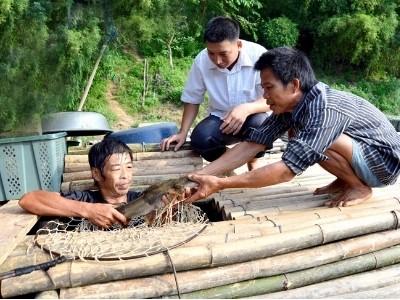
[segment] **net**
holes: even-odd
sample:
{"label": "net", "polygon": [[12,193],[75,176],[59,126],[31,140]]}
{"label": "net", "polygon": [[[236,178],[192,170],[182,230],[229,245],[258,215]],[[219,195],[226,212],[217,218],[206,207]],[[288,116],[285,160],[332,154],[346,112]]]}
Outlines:
{"label": "net", "polygon": [[85,220],[71,218],[66,222],[59,220],[49,221],[46,226],[38,230],[34,240],[34,243],[52,255],[64,256],[70,259],[93,260],[120,260],[136,258],[156,254],[176,247],[196,237],[207,225],[208,221],[207,217],[201,209],[191,204],[180,203],[169,205],[149,215],[132,219],[126,227],[115,225],[108,229],[102,229]]}

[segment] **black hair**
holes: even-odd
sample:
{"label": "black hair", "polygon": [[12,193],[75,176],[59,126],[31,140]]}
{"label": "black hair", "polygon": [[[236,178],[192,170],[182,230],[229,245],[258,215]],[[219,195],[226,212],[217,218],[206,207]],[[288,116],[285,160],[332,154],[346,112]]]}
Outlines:
{"label": "black hair", "polygon": [[227,17],[219,16],[213,18],[207,23],[204,34],[204,42],[217,43],[222,42],[226,40],[230,41],[234,41],[239,38],[240,32],[239,24],[235,21]]}
{"label": "black hair", "polygon": [[288,47],[278,47],[280,48],[275,48],[263,53],[255,64],[254,68],[259,71],[270,68],[273,73],[285,86],[294,79],[298,79],[300,82],[300,89],[304,92],[308,92],[317,82],[312,68],[310,62],[304,53],[298,50]]}
{"label": "black hair", "polygon": [[124,143],[118,140],[111,138],[106,138],[97,143],[90,148],[88,155],[89,164],[91,168],[95,168],[99,169],[102,176],[103,176],[103,170],[106,162],[112,154],[119,153],[128,153],[131,159],[133,160],[132,150]]}

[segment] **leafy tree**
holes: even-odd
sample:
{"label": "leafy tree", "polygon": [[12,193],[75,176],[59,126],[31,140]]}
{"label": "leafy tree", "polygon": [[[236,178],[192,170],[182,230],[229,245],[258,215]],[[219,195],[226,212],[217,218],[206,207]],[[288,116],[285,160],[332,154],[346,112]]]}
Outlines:
{"label": "leafy tree", "polygon": [[260,39],[263,44],[268,48],[273,48],[281,46],[289,46],[294,47],[297,43],[299,35],[299,32],[296,24],[289,19],[285,17],[278,17],[280,18],[275,18],[264,23],[260,28]]}

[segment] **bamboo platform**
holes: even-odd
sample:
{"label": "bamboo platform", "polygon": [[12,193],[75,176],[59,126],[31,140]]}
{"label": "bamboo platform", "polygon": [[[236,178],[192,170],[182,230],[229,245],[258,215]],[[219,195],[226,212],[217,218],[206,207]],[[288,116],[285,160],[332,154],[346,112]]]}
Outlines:
{"label": "bamboo platform", "polygon": [[[314,189],[331,182],[335,178],[318,166],[313,166],[289,183],[257,189],[230,189],[212,195],[212,199],[207,202],[213,212],[220,217],[221,221],[211,222],[199,236],[176,248],[168,251],[176,272],[175,278],[172,266],[165,253],[123,261],[98,262],[94,261],[68,261],[43,271],[35,271],[29,274],[5,279],[1,282],[1,297],[6,298],[32,296],[45,298],[177,298],[179,293],[182,298],[367,298],[400,297],[400,182],[392,186],[373,190],[373,196],[370,200],[353,207],[329,208],[323,205],[332,195],[313,195]],[[35,247],[27,255],[27,249],[33,238],[26,234],[37,221],[37,217],[24,213],[14,200],[0,207],[1,223],[8,233],[0,236],[0,272],[48,261],[50,255]],[[155,181],[181,175],[201,167],[203,161],[186,146],[183,151],[160,153],[155,145],[146,148],[134,148],[136,173],[131,186],[140,189]],[[78,187],[86,188],[91,186],[84,148],[66,158],[63,189],[67,190]],[[269,152],[264,160],[265,164],[280,159],[279,145],[276,152]]]}

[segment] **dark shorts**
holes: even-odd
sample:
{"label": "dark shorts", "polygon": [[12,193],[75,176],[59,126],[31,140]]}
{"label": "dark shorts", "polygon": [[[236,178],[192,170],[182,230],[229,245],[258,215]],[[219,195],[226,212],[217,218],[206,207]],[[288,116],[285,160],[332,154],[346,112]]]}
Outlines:
{"label": "dark shorts", "polygon": [[[251,127],[256,128],[260,126],[269,115],[266,113],[259,113],[248,116],[241,129],[237,135],[227,134],[223,134],[219,128],[223,122],[219,117],[211,115],[201,121],[194,129],[191,135],[191,147],[197,152],[207,161],[214,161],[224,154],[227,149],[226,145],[234,144],[239,142],[243,139],[245,131]],[[256,155],[256,157],[262,157],[265,152],[261,152]]]}

